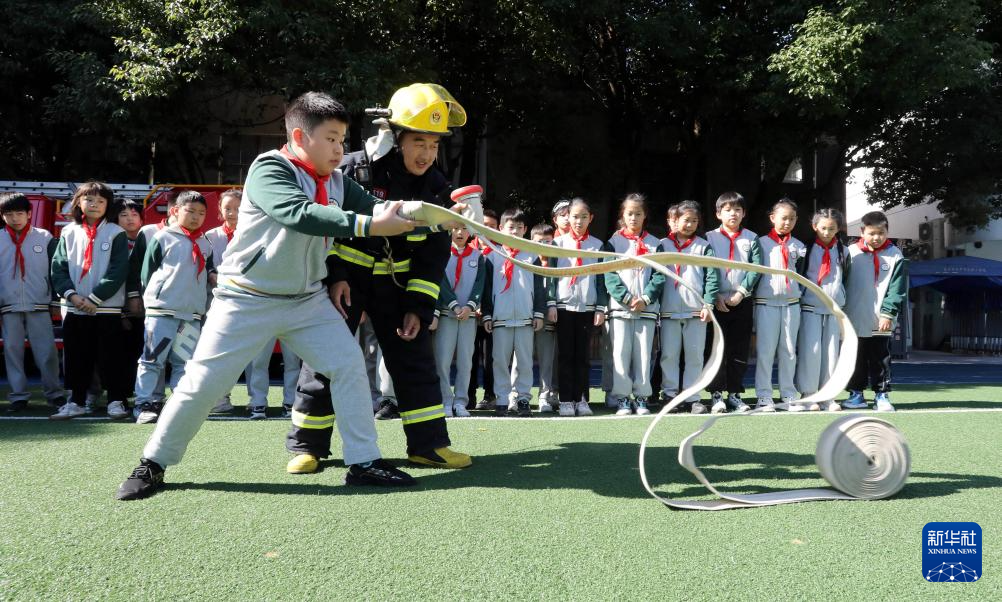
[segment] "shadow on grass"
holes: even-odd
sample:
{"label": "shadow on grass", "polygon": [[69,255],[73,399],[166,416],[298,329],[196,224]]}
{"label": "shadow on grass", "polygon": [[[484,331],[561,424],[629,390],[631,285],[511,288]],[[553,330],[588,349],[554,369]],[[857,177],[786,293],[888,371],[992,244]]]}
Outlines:
{"label": "shadow on grass", "polygon": [[0,440],[7,442],[12,440],[27,441],[35,440],[40,443],[61,439],[100,436],[106,433],[117,424],[109,420],[95,421],[4,420],[0,420]]}
{"label": "shadow on grass", "polygon": [[[201,490],[221,492],[284,495],[350,495],[460,489],[470,487],[544,491],[565,489],[588,490],[605,497],[638,499],[648,497],[640,482],[637,466],[637,446],[623,443],[568,443],[556,449],[529,449],[518,452],[475,457],[473,468],[457,471],[448,471],[411,466],[406,469],[418,479],[418,487],[412,488],[348,487],[341,484],[343,465],[327,462],[326,467],[338,484],[317,482],[307,475],[302,483],[278,482],[236,482],[170,483],[168,474],[167,491]],[[822,479],[814,467],[814,456],[805,454],[766,452],[754,452],[738,448],[708,446],[697,450],[698,462],[713,483],[721,486],[721,490],[729,490],[728,484],[741,483],[733,488],[750,494],[778,490],[765,485],[774,480],[809,480],[798,487],[818,487]],[[912,473],[912,480],[897,497],[910,498],[939,497],[971,489],[1002,488],[1002,478],[944,473]],[[655,489],[663,488],[662,483],[684,484],[686,489],[671,492],[673,497],[704,496],[709,493],[690,474],[677,464],[677,448],[650,448],[647,459],[648,474],[656,481]],[[914,482],[914,478],[935,479],[934,482]],[[764,485],[748,485],[747,480],[762,481]],[[736,465],[748,468],[730,470],[722,467]]]}

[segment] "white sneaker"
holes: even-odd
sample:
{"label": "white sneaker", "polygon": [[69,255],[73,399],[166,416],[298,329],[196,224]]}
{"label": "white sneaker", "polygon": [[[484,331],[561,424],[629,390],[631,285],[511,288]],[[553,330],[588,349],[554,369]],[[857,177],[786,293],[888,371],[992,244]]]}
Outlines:
{"label": "white sneaker", "polygon": [[213,407],[210,413],[223,413],[232,411],[234,407],[231,403],[229,398],[223,398]]}
{"label": "white sneaker", "polygon": [[787,406],[787,411],[792,412],[802,412],[808,409],[804,404],[798,403],[798,399],[791,397],[782,397],[782,403]]}
{"label": "white sneaker", "polygon": [[110,419],[118,419],[125,418],[129,414],[126,410],[122,401],[113,401],[108,405],[107,412]]}
{"label": "white sneaker", "polygon": [[841,411],[842,407],[836,400],[832,400],[822,404],[822,408],[826,411],[833,412]]}
{"label": "white sneaker", "polygon": [[455,417],[470,417],[471,415],[465,406],[465,405],[457,403],[452,406],[453,413]]}
{"label": "white sneaker", "polygon": [[592,416],[593,414],[588,402],[584,401],[580,401],[575,404],[575,409],[578,416]]}
{"label": "white sneaker", "polygon": [[632,414],[632,407],[629,399],[623,399],[619,401],[618,406],[616,413],[617,416],[624,416]]}
{"label": "white sneaker", "polygon": [[67,420],[84,415],[85,411],[84,408],[73,402],[68,402],[61,406],[56,414],[50,415],[50,420]]}
{"label": "white sneaker", "polygon": [[713,403],[710,410],[711,414],[721,414],[726,413],[727,409],[726,403],[721,399]]}
{"label": "white sneaker", "polygon": [[652,414],[647,404],[647,399],[642,397],[635,400],[635,408],[636,414],[642,416]]}
{"label": "white sneaker", "polygon": [[886,393],[878,393],[875,398],[875,407],[876,411],[881,412],[893,412],[896,410],[891,403],[889,397]]}
{"label": "white sneaker", "polygon": [[775,404],[771,398],[758,398],[755,409],[764,412],[775,412],[776,410]]}
{"label": "white sneaker", "polygon": [[691,408],[691,414],[705,414],[708,410],[704,404],[700,401],[693,401]]}
{"label": "white sneaker", "polygon": [[575,404],[572,402],[559,402],[559,410],[558,412],[559,416],[571,417],[575,416]]}
{"label": "white sneaker", "polygon": [[554,410],[553,406],[547,401],[540,401],[538,407],[538,413],[552,413]]}
{"label": "white sneaker", "polygon": [[821,407],[819,403],[815,402],[816,403],[812,403],[807,407],[807,411],[816,412],[814,411],[818,411],[822,408]]}
{"label": "white sneaker", "polygon": [[261,420],[267,418],[266,411],[266,406],[254,406],[250,408],[250,420]]}
{"label": "white sneaker", "polygon": [[446,417],[453,417],[454,415],[453,405],[452,405],[448,403],[443,403],[443,407],[444,411]]}

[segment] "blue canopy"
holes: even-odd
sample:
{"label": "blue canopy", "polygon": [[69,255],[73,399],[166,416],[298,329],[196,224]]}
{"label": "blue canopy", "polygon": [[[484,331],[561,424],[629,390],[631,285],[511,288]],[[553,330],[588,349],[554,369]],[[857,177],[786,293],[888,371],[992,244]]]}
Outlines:
{"label": "blue canopy", "polygon": [[958,256],[910,263],[908,267],[911,288],[929,285],[943,293],[958,292],[974,289],[1002,290],[1002,262],[970,256]]}

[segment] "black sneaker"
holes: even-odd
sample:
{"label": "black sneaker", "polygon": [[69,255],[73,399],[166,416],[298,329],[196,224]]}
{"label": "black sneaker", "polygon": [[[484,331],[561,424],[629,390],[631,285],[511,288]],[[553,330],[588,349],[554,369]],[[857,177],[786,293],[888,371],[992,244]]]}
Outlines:
{"label": "black sneaker", "polygon": [[504,417],[508,416],[508,410],[507,406],[503,405],[496,405],[494,415],[497,417]]}
{"label": "black sneaker", "polygon": [[398,469],[384,459],[378,459],[370,463],[350,465],[344,479],[346,485],[392,486],[412,486],[417,483],[415,479],[406,473]]}
{"label": "black sneaker", "polygon": [[396,404],[388,400],[382,401],[378,410],[375,414],[375,419],[380,420],[398,419],[400,416]]}
{"label": "black sneaker", "polygon": [[7,413],[16,413],[22,411],[26,408],[28,404],[28,400],[19,400],[17,401],[12,401],[7,409]]}
{"label": "black sneaker", "polygon": [[525,399],[519,399],[516,401],[517,413],[518,417],[532,417],[529,400]]}
{"label": "black sneaker", "polygon": [[158,464],[150,460],[143,458],[140,463],[133,471],[131,475],[120,486],[116,495],[116,499],[124,501],[141,499],[151,496],[163,486],[165,469]]}

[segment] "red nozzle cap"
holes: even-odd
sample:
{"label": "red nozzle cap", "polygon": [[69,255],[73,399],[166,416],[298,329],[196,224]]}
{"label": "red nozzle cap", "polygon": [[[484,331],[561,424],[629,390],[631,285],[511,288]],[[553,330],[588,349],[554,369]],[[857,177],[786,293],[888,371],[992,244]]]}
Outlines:
{"label": "red nozzle cap", "polygon": [[478,185],[471,185],[454,190],[451,194],[451,200],[456,201],[460,198],[472,194],[483,194],[483,188]]}

